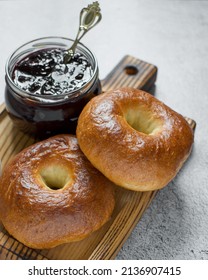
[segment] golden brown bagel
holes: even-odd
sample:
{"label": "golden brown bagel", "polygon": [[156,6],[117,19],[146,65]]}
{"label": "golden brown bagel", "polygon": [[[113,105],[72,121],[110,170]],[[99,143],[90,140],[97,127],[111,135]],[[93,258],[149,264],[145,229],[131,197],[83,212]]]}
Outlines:
{"label": "golden brown bagel", "polygon": [[5,227],[10,234],[26,245],[33,248],[50,248],[63,243],[80,240],[84,238],[94,231],[98,229],[109,219],[114,207],[114,191],[113,184],[91,165],[79,148],[76,137],[67,135],[59,135],[33,145],[19,153],[6,167],[0,180],[0,217]]}
{"label": "golden brown bagel", "polygon": [[80,116],[78,121],[77,132],[78,142],[81,149],[93,165],[109,179],[116,184],[125,188],[137,191],[147,191],[163,188],[175,176],[190,153],[193,141],[193,133],[191,128],[183,117],[149,94],[140,90],[128,88],[123,88],[112,91],[100,95],[92,99],[85,107]]}

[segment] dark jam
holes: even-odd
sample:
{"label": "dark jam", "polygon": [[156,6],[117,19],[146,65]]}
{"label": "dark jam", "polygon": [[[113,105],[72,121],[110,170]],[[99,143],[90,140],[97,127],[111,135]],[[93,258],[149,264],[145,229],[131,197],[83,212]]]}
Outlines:
{"label": "dark jam", "polygon": [[18,87],[27,92],[31,94],[42,95],[58,95],[67,94],[71,92],[79,89],[85,85],[89,81],[93,74],[92,67],[85,57],[81,53],[76,53],[66,65],[64,62],[65,50],[59,49],[44,49],[46,50],[37,51],[27,56],[15,65],[12,76],[13,81]]}
{"label": "dark jam", "polygon": [[98,70],[95,59],[92,54],[85,57],[82,53],[76,53],[69,63],[65,64],[64,59],[65,51],[59,48],[49,48],[30,53],[12,65],[10,75],[6,74],[5,102],[7,111],[14,123],[21,131],[37,136],[42,139],[60,133],[70,133],[75,134],[78,117],[84,107],[89,101],[93,97],[101,93],[101,87],[98,75]]}

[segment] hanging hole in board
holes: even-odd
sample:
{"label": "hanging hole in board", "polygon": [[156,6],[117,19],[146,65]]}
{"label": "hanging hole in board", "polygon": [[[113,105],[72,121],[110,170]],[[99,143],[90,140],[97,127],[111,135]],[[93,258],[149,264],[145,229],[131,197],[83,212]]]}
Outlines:
{"label": "hanging hole in board", "polygon": [[124,68],[124,69],[127,75],[136,75],[139,71],[137,67],[133,65],[129,65]]}

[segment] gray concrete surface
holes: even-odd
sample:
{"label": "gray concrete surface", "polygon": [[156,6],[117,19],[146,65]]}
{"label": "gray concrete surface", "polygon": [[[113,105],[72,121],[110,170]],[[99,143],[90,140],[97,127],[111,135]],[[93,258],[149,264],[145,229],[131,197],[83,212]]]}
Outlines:
{"label": "gray concrete surface", "polygon": [[[193,119],[197,122],[194,147],[191,157],[177,176],[167,187],[160,191],[118,254],[117,259],[208,259],[208,185],[207,181],[208,157],[208,86],[208,1],[148,0],[114,0],[110,1],[100,0],[103,14],[103,21],[82,40],[95,53],[99,62],[100,72],[100,77],[104,78],[111,69],[125,54],[129,54],[158,66],[159,70],[156,88],[155,96],[180,113]],[[78,24],[77,15],[82,7],[87,3],[83,0],[37,0],[17,1],[0,1],[0,102],[4,101],[4,67],[6,59],[12,51],[20,45],[35,38],[53,35],[71,37],[75,36]]]}

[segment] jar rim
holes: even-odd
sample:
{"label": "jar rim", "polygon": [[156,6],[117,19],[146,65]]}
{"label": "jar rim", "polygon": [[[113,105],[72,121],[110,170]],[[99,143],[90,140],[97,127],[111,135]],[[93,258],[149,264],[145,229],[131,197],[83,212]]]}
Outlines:
{"label": "jar rim", "polygon": [[[14,59],[18,57],[18,51],[19,51],[28,45],[28,47],[31,43],[33,48],[38,47],[37,50],[39,49],[40,50],[47,46],[54,45],[66,47],[70,47],[63,43],[57,41],[60,40],[64,40],[65,42],[69,42],[73,43],[74,41],[75,40],[69,38],[58,36],[50,36],[46,37],[43,37],[35,39],[23,44],[16,49],[8,58],[6,62],[5,68],[6,76],[6,80],[15,92],[21,96],[25,98],[30,98],[32,99],[50,103],[59,102],[60,100],[64,100],[74,98],[82,96],[86,91],[86,85],[89,85],[89,89],[90,88],[92,84],[98,77],[98,64],[97,59],[91,50],[82,43],[80,41],[77,46],[77,49],[84,50],[92,58],[94,63],[93,74],[87,82],[86,84],[75,90],[73,90],[67,93],[59,95],[42,95],[40,96],[32,93],[28,93],[28,92],[18,87],[14,82],[10,74],[9,69],[10,64]],[[36,42],[40,42],[45,40],[53,40],[55,41],[50,41],[40,44],[35,44]]]}

